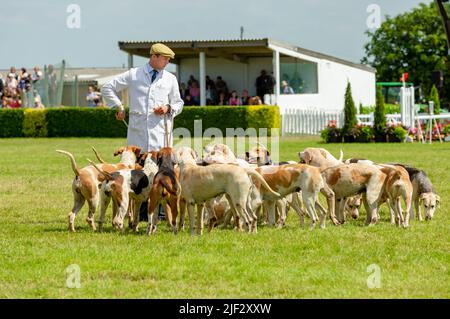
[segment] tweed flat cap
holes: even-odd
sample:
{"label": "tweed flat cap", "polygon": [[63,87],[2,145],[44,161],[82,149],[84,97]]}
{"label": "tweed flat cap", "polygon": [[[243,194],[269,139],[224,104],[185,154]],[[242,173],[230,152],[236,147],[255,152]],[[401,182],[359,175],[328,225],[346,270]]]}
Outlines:
{"label": "tweed flat cap", "polygon": [[168,47],[165,45],[161,43],[155,43],[157,44],[153,44],[150,50],[150,55],[155,54],[157,54],[169,57],[172,59],[175,57],[175,53]]}

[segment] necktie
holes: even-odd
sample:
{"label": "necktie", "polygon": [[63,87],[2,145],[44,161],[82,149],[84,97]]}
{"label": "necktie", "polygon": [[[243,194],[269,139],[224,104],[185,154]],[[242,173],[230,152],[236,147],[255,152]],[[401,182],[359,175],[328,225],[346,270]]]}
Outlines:
{"label": "necktie", "polygon": [[152,84],[157,76],[158,72],[157,70],[153,70],[153,73],[151,78],[151,82]]}

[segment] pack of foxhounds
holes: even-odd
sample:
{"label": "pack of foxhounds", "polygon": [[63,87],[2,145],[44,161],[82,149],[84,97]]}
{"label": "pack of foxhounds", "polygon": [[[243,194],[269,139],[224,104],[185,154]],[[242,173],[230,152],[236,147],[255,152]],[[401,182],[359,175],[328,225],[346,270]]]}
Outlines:
{"label": "pack of foxhounds", "polygon": [[[86,220],[92,229],[102,231],[107,209],[112,204],[112,227],[124,230],[124,219],[129,218],[128,227],[138,233],[140,205],[148,205],[147,235],[155,234],[159,222],[158,213],[159,204],[163,206],[168,225],[175,234],[184,228],[186,208],[189,216],[190,233],[201,235],[205,225],[210,232],[216,226],[233,227],[241,231],[256,233],[258,224],[280,227],[284,226],[288,212],[291,208],[298,214],[302,228],[305,215],[311,220],[310,229],[319,222],[321,228],[325,228],[327,215],[334,225],[343,225],[348,217],[358,218],[362,203],[366,213],[365,225],[375,225],[380,219],[380,206],[386,204],[389,209],[391,224],[407,228],[415,213],[418,220],[422,221],[421,207],[425,209],[425,220],[431,220],[441,200],[424,171],[407,165],[396,163],[378,164],[366,159],[349,159],[344,161],[342,150],[338,160],[324,148],[307,148],[298,153],[299,161],[272,163],[269,151],[260,143],[238,159],[227,145],[217,144],[204,147],[204,156],[200,159],[194,150],[188,147],[168,148],[141,154],[141,149],[135,146],[122,147],[113,154],[120,157],[120,162],[115,164],[106,163],[93,147],[98,163],[89,160],[90,164],[83,168],[79,168],[73,155],[68,151],[56,150],[69,157],[75,177],[72,183],[74,203],[68,218],[70,231],[75,231],[75,218],[86,202],[90,208]],[[100,205],[100,215],[97,226],[93,218]],[[326,208],[319,202],[319,193],[325,197]]]}

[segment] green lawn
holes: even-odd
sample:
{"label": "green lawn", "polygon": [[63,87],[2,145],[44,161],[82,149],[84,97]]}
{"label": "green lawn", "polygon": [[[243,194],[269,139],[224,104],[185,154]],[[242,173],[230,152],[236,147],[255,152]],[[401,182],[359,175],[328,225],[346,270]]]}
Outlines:
{"label": "green lawn", "polygon": [[[76,221],[77,233],[67,232],[67,215],[72,205],[71,183],[73,175],[68,158],[56,153],[55,149],[65,149],[73,152],[80,167],[86,165],[86,157],[94,158],[89,146],[94,145],[107,161],[116,161],[112,155],[114,149],[124,144],[124,139],[72,139],[0,139],[0,146],[0,298],[450,298],[450,227],[450,144],[419,145],[415,144],[386,144],[325,145],[336,157],[342,147],[345,157],[363,157],[382,162],[397,161],[423,168],[429,175],[442,198],[442,205],[431,222],[412,222],[410,229],[400,229],[389,224],[387,210],[383,208],[381,222],[374,227],[363,227],[365,212],[358,219],[339,227],[332,226],[328,219],[326,230],[300,228],[297,216],[290,212],[286,229],[271,229],[261,226],[256,234],[238,233],[232,230],[216,230],[212,233],[193,237],[186,232],[174,236],[164,224],[159,227],[157,236],[145,237],[142,224],[140,234],[120,233],[111,229],[109,210],[107,227],[105,233],[94,233],[85,222],[87,207],[83,208]],[[297,152],[309,146],[323,147],[316,138],[285,138],[280,142],[281,160],[297,160]],[[81,289],[71,289],[66,286],[67,275],[66,268],[72,264],[79,265],[81,272]],[[372,274],[366,270],[373,263],[381,269],[381,288],[369,290],[366,279]]]}

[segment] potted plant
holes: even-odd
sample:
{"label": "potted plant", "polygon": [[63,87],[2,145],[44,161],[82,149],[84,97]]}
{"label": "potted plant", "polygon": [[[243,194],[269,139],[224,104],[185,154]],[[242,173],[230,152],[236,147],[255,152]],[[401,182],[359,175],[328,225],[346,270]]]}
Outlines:
{"label": "potted plant", "polygon": [[327,143],[338,143],[342,142],[342,130],[337,127],[337,125],[336,121],[332,120],[328,122],[327,127],[323,130],[321,132],[321,136],[323,140]]}

